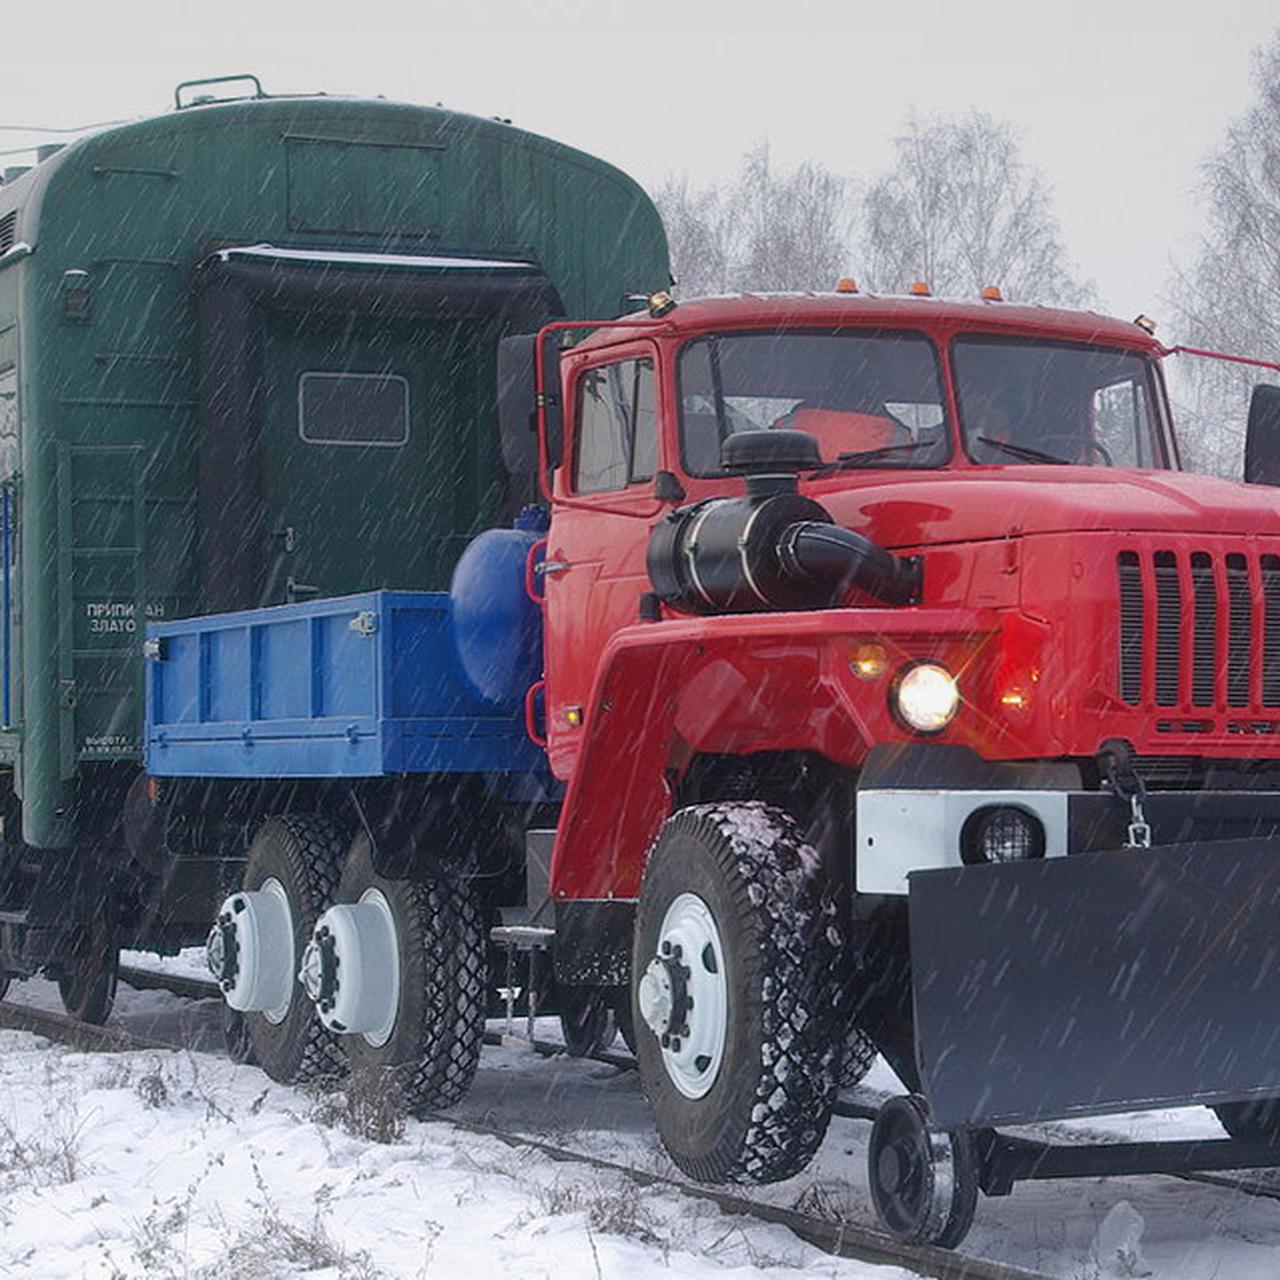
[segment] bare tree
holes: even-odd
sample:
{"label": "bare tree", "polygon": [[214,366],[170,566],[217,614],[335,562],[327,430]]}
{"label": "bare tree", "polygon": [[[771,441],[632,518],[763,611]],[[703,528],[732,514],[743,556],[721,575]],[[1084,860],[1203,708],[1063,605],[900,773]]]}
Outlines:
{"label": "bare tree", "polygon": [[924,280],[938,294],[970,294],[989,284],[999,285],[1009,298],[1082,306],[1093,299],[1093,286],[1077,279],[1069,264],[1052,211],[1050,193],[1041,175],[1023,162],[1012,126],[972,109],[960,117],[910,117],[906,131],[895,140],[895,165],[866,189],[861,208],[861,267],[869,287],[888,292],[903,291],[912,280]]}
{"label": "bare tree", "polygon": [[[1254,53],[1253,77],[1258,96],[1254,105],[1229,126],[1222,144],[1202,167],[1207,208],[1207,228],[1192,264],[1177,272],[1171,292],[1181,342],[1267,359],[1280,359],[1280,34],[1278,30],[1268,45]],[[1207,361],[1188,361],[1174,385],[1184,406],[1180,419],[1191,462],[1196,468],[1227,474],[1240,474],[1248,394],[1256,381],[1278,381],[1261,371]]]}
{"label": "bare tree", "polygon": [[726,292],[734,287],[734,272],[730,259],[732,210],[725,192],[717,186],[692,187],[687,174],[670,175],[652,195],[666,228],[678,293],[687,297]]}
{"label": "bare tree", "polygon": [[787,172],[775,169],[767,143],[761,141],[744,156],[738,176],[728,184],[694,187],[686,175],[669,177],[653,195],[667,227],[679,292],[685,296],[745,289],[829,289],[847,268],[851,216],[846,181],[818,164],[808,161]]}

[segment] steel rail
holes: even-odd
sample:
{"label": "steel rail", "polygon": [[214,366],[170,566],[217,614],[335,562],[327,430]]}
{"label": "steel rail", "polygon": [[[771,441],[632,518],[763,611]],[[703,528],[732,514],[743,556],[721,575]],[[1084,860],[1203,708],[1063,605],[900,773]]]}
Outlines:
{"label": "steel rail", "polygon": [[[559,1163],[575,1164],[626,1178],[643,1187],[664,1190],[715,1205],[724,1213],[785,1227],[799,1238],[829,1254],[872,1263],[907,1267],[932,1280],[1052,1280],[1045,1274],[928,1246],[903,1244],[878,1231],[853,1222],[819,1217],[793,1208],[772,1205],[635,1168],[516,1133],[438,1113],[426,1112],[417,1117],[464,1132],[496,1140],[514,1149],[530,1150]],[[0,1028],[29,1032],[86,1052],[181,1051],[185,1046],[160,1041],[121,1029],[89,1025],[63,1015],[7,1001],[0,1001]],[[176,989],[202,996],[216,993],[215,985],[196,979],[129,969],[120,973],[132,986],[134,977],[148,989]],[[635,1065],[624,1055],[605,1054],[596,1058],[623,1070]],[[564,1053],[563,1046],[539,1041],[533,1047],[544,1056]],[[490,1034],[485,1040],[502,1040]]]}
{"label": "steel rail", "polygon": [[[60,1016],[0,1002],[0,1028],[30,1030],[72,1044],[71,1036],[79,1037],[76,1046],[91,1051],[124,1051],[128,1049],[172,1049],[181,1047],[106,1028],[88,1026]],[[216,998],[222,994],[213,980],[130,966],[120,966],[119,979],[136,989],[163,989],[186,999]],[[1239,1192],[1253,1197],[1280,1200],[1280,1168],[1272,1181],[1220,1171],[1174,1171],[1148,1175],[1090,1174],[1084,1176],[1165,1176]],[[880,1104],[890,1095],[862,1089],[838,1099],[833,1109],[833,1115],[850,1120],[873,1122]],[[483,1043],[492,1046],[517,1043],[546,1058],[565,1054],[565,1045],[554,1041],[505,1036],[486,1030]],[[621,1070],[636,1070],[637,1062],[631,1054],[606,1051],[591,1055],[587,1058]],[[1053,1133],[1046,1136],[1058,1146],[1089,1145],[1089,1139],[1082,1137],[1079,1143],[1062,1140],[1063,1134]],[[66,1035],[51,1033],[43,1028],[66,1027]],[[1035,1144],[1050,1149],[1050,1142]]]}

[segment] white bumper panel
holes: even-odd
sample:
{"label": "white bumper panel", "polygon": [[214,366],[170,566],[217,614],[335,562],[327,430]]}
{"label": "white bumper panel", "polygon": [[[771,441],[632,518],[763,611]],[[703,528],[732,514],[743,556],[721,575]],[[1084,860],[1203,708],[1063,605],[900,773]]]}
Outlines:
{"label": "white bumper panel", "polygon": [[908,875],[911,871],[961,866],[960,835],[964,823],[975,810],[991,807],[1018,807],[1036,815],[1045,828],[1045,857],[1064,856],[1067,852],[1068,792],[1039,790],[951,790],[885,789],[858,791],[856,801],[856,887],[860,893],[905,895],[908,891]]}

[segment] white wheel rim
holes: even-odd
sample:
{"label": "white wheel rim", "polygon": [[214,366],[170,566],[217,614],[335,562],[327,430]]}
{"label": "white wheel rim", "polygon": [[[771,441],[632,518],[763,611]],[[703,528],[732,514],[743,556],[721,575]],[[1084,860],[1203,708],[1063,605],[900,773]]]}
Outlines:
{"label": "white wheel rim", "polygon": [[[321,1022],[336,1034],[361,1035],[375,1049],[389,1042],[398,1020],[401,991],[401,971],[396,922],[390,904],[380,889],[369,887],[355,903],[332,905],[318,920],[298,977],[315,1003]],[[330,980],[325,979],[325,953],[327,949],[334,967]]]}
{"label": "white wheel rim", "polygon": [[390,1040],[398,1016],[400,995],[400,956],[394,916],[389,903],[379,889],[369,888],[359,899],[359,903],[377,909],[379,922],[385,932],[386,978],[369,997],[372,1005],[369,1016],[377,1024],[363,1035],[365,1039],[373,1048],[380,1048]]}
{"label": "white wheel rim", "polygon": [[[685,1098],[703,1098],[715,1084],[724,1056],[727,1028],[728,987],[720,935],[712,912],[700,896],[684,892],[669,905],[658,935],[658,953],[639,982],[638,1001],[648,1028],[658,1036],[663,1065],[672,1084]],[[680,1020],[672,1003],[672,965],[681,967],[685,992],[690,1002]]]}
{"label": "white wheel rim", "polygon": [[263,973],[263,990],[275,994],[275,1003],[262,1011],[266,1020],[274,1025],[283,1023],[288,1014],[292,1001],[294,977],[293,969],[296,944],[294,930],[295,926],[287,893],[282,883],[274,877],[270,877],[258,889],[271,900],[274,919],[264,920],[264,925],[279,930],[288,943],[287,948],[270,947],[269,958],[267,948],[263,948],[263,961],[271,964],[271,973]]}

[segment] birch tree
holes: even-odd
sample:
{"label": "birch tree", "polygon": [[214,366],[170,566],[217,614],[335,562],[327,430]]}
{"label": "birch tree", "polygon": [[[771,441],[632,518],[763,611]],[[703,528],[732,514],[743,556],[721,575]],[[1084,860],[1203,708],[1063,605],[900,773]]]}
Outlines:
{"label": "birch tree", "polygon": [[1079,306],[1092,300],[1093,287],[1077,278],[1069,262],[1052,209],[1050,190],[1041,175],[1024,163],[1013,127],[973,109],[958,117],[913,117],[894,142],[894,165],[870,184],[861,201],[860,267],[869,287],[886,292],[902,292],[914,279],[927,282],[935,294],[972,295],[986,285],[997,285],[1011,299]]}
{"label": "birch tree", "polygon": [[[1202,166],[1202,188],[1206,209],[1206,228],[1192,261],[1176,273],[1171,294],[1180,342],[1245,355],[1280,361],[1280,34],[1278,30],[1269,43],[1254,54],[1253,79],[1257,95],[1255,103],[1230,125],[1221,144]],[[1184,440],[1195,468],[1235,475],[1241,474],[1248,396],[1256,381],[1280,381],[1263,370],[1188,359],[1178,371],[1175,384],[1183,405]]]}

